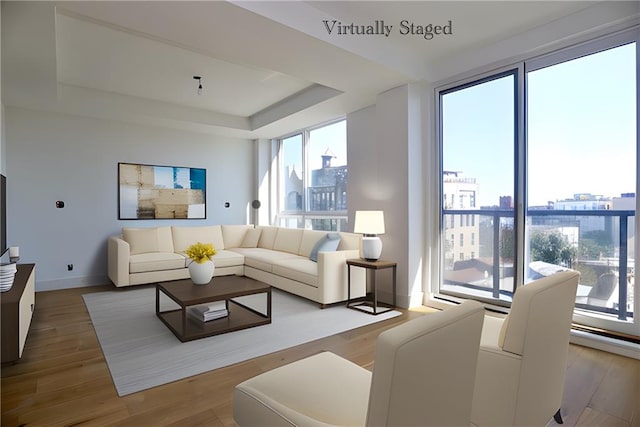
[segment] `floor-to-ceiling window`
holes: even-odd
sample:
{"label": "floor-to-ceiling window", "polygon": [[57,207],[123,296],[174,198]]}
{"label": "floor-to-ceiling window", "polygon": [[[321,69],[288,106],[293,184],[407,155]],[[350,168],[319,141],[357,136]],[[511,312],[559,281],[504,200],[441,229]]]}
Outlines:
{"label": "floor-to-ceiling window", "polygon": [[527,198],[525,255],[527,260],[526,281],[545,275],[557,266],[575,269],[582,273],[576,302],[577,312],[591,318],[590,323],[626,332],[634,312],[634,290],[635,278],[634,251],[637,169],[636,107],[637,43],[629,42],[621,45],[594,44],[592,53],[577,56],[570,51],[565,55],[528,62],[526,77],[527,99]]}
{"label": "floor-to-ceiling window", "polygon": [[483,75],[437,89],[441,161],[441,189],[440,252],[441,276],[437,293],[442,296],[478,298],[496,305],[508,305],[517,287],[562,269],[571,268],[582,272],[576,302],[575,322],[638,336],[638,291],[634,284],[637,265],[635,236],[638,183],[637,87],[638,73],[638,28],[519,62],[501,71]]}
{"label": "floor-to-ceiling window", "polygon": [[441,290],[463,296],[470,295],[498,300],[505,299],[510,300],[513,293],[513,261],[514,250],[513,229],[514,219],[515,147],[517,127],[516,102],[517,90],[517,69],[507,71],[442,91],[440,95],[442,142],[442,179],[441,184],[442,206],[443,255],[442,259],[443,273]]}
{"label": "floor-to-ceiling window", "polygon": [[279,180],[279,204],[277,220],[278,225],[288,227],[335,231],[346,230],[347,212],[347,177],[346,140],[346,120],[339,121],[305,130],[290,136],[279,139],[279,163],[280,167]]}

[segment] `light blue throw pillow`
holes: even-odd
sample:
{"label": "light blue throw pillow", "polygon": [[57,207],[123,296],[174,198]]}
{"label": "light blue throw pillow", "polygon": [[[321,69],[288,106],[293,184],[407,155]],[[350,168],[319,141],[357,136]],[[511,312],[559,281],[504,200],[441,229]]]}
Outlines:
{"label": "light blue throw pillow", "polygon": [[325,237],[321,238],[314,246],[310,253],[309,259],[317,263],[318,252],[325,251],[336,251],[339,244],[341,238],[339,233],[328,233]]}

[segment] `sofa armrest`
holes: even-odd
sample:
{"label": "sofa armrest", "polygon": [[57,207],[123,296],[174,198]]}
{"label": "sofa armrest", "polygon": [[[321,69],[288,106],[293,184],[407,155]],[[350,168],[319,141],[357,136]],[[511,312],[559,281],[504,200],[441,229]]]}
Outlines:
{"label": "sofa armrest", "polygon": [[[347,285],[348,281],[346,259],[359,258],[359,250],[339,250],[341,251],[321,252],[318,253],[318,291],[323,304],[343,301],[347,301]],[[366,278],[363,271],[355,271],[360,269],[352,269],[351,286],[351,297],[354,298],[364,296],[366,287]]]}
{"label": "sofa armrest", "polygon": [[120,237],[113,236],[108,238],[108,275],[111,280],[117,287],[130,285],[129,274],[129,269],[130,247],[128,243]]}

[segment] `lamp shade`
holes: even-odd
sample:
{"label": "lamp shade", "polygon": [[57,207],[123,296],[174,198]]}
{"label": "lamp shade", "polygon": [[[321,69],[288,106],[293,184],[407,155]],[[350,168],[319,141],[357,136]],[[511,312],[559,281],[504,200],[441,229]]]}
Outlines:
{"label": "lamp shade", "polygon": [[356,211],[355,216],[354,233],[359,233],[367,235],[375,235],[384,234],[385,230],[384,221],[384,216],[383,211]]}

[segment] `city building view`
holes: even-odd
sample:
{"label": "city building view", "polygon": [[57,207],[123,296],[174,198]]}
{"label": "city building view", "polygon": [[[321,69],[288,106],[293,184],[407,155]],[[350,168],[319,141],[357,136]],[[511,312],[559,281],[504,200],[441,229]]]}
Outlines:
{"label": "city building view", "polygon": [[[345,213],[347,209],[347,183],[348,169],[347,165],[332,166],[332,161],[336,156],[328,147],[321,157],[321,168],[312,170],[310,174],[310,184],[306,188],[306,195],[302,173],[293,166],[285,166],[285,181],[284,185],[285,201],[284,211],[306,211],[312,214],[295,220],[303,223],[301,228],[310,228],[316,230],[337,231],[346,229],[346,215],[335,216],[336,212]],[[303,206],[305,199],[308,206]]]}
{"label": "city building view", "polygon": [[[529,206],[526,213],[526,260],[525,283],[569,267],[581,272],[581,280],[576,299],[576,307],[615,315],[622,320],[632,316],[635,279],[634,262],[635,257],[634,248],[635,234],[634,219],[636,200],[635,192],[612,196],[578,193],[564,199],[551,201],[542,206]],[[495,206],[475,206],[481,186],[475,178],[464,177],[462,172],[443,172],[443,183],[444,283],[444,289],[507,300],[512,299],[514,278],[513,250],[514,246],[514,216],[513,201],[510,196],[501,196]]]}
{"label": "city building view", "polygon": [[304,129],[299,132],[279,140],[279,201],[276,222],[279,226],[329,231],[347,231],[347,182],[348,174],[347,160],[346,119],[340,120],[309,129]]}

